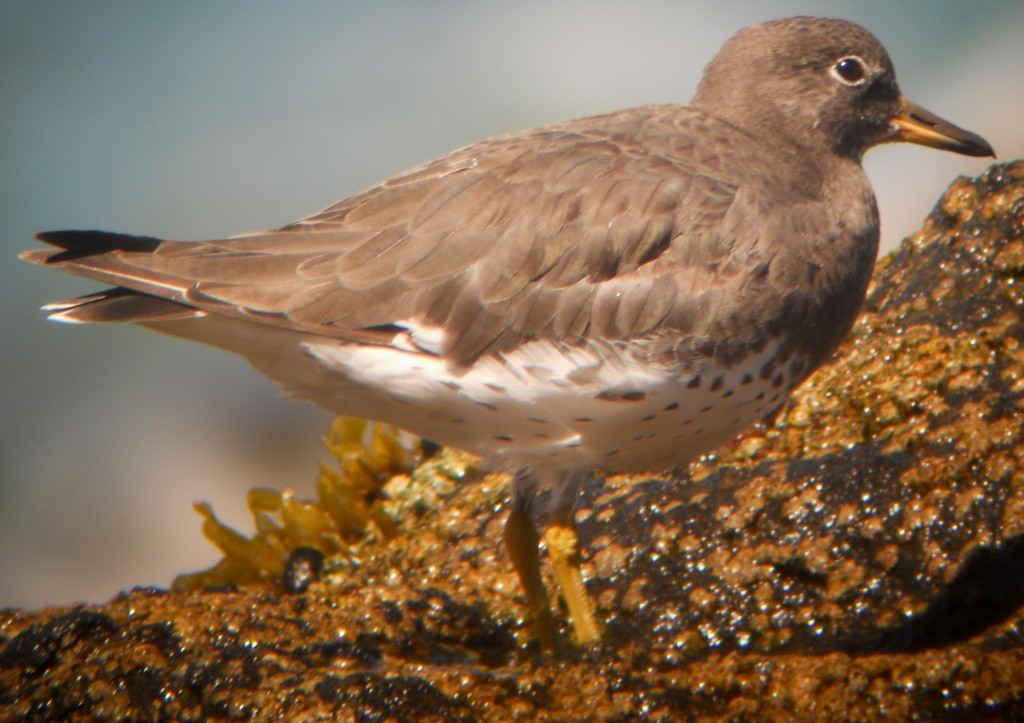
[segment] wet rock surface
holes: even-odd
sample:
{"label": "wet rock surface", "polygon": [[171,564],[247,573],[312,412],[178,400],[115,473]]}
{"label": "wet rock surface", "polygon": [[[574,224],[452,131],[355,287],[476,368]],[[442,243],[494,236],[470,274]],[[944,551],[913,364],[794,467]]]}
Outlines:
{"label": "wet rock surface", "polygon": [[956,180],[919,232],[880,264],[865,313],[832,364],[818,371],[774,421],[690,468],[670,473],[589,483],[579,517],[588,587],[607,626],[602,644],[553,656],[539,654],[532,640],[514,575],[500,545],[508,482],[496,475],[463,485],[445,504],[406,526],[402,538],[368,549],[360,561],[295,593],[234,589],[181,593],[136,589],[101,607],[0,612],[0,719],[137,718],[287,718],[359,720],[600,719],[929,718],[1024,720],[1024,219],[1024,163],[996,165],[976,180]]}

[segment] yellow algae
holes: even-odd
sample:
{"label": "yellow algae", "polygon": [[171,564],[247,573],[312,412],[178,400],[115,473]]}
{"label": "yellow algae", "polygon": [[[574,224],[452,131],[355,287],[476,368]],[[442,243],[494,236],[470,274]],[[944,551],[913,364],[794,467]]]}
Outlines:
{"label": "yellow algae", "polygon": [[[323,442],[333,458],[336,467],[321,465],[316,485],[317,500],[309,501],[296,499],[292,490],[254,489],[247,494],[247,505],[254,522],[255,532],[249,537],[219,521],[209,503],[197,502],[194,507],[203,519],[203,535],[223,553],[223,559],[207,570],[178,576],[171,585],[174,590],[187,590],[227,584],[278,586],[290,554],[300,547],[311,547],[328,556],[341,554],[349,558],[364,540],[374,536],[386,540],[398,535],[398,526],[385,509],[384,485],[393,478],[411,472],[413,455],[402,444],[399,431],[390,425],[375,424],[363,420],[339,417],[333,421]],[[457,474],[464,474],[467,466],[456,461]]]}

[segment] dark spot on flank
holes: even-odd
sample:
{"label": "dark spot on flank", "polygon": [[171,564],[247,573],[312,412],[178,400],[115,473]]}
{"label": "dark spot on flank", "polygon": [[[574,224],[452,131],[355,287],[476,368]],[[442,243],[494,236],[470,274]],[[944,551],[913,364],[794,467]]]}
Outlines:
{"label": "dark spot on flank", "polygon": [[804,360],[799,358],[794,358],[789,366],[791,374],[795,376],[803,370],[804,366]]}
{"label": "dark spot on flank", "polygon": [[528,417],[527,420],[533,422],[543,424],[548,424],[549,420],[541,418],[535,417]]}
{"label": "dark spot on flank", "polygon": [[476,400],[477,404],[493,411],[497,411],[497,406],[493,404],[487,402]]}
{"label": "dark spot on flank", "polygon": [[710,391],[716,391],[722,388],[724,384],[724,375],[718,375],[713,381],[710,387]]}
{"label": "dark spot on flank", "polygon": [[679,402],[672,402],[664,407],[662,411],[673,411],[679,408]]}
{"label": "dark spot on flank", "polygon": [[484,385],[489,389],[495,392],[502,394],[507,394],[507,389],[501,385],[490,383],[485,382]]}
{"label": "dark spot on flank", "polygon": [[781,371],[775,375],[772,381],[772,386],[777,388],[782,386],[784,379],[784,375]]}
{"label": "dark spot on flank", "polygon": [[550,437],[551,436],[545,433],[536,433],[533,435],[537,438],[542,439],[549,439]]}
{"label": "dark spot on flank", "polygon": [[586,423],[591,422],[594,420],[592,418],[588,417],[578,417],[574,419],[574,421],[579,422]]}
{"label": "dark spot on flank", "polygon": [[448,388],[453,391],[458,392],[463,388],[458,383],[451,381],[444,380],[444,381],[439,382],[444,386]]}
{"label": "dark spot on flank", "polygon": [[606,456],[610,457],[619,454],[620,450],[616,449],[610,451],[606,453]]}
{"label": "dark spot on flank", "polygon": [[699,411],[702,413],[710,411],[713,407],[710,405],[708,405],[704,407]]}
{"label": "dark spot on flank", "polygon": [[597,394],[596,397],[598,400],[609,401],[620,401],[633,402],[642,400],[646,397],[646,393],[640,390],[629,390],[621,392],[613,390],[606,390]]}
{"label": "dark spot on flank", "polygon": [[657,415],[655,414],[650,414],[641,418],[641,421],[649,421],[655,419]]}
{"label": "dark spot on flank", "polygon": [[730,389],[723,393],[722,398],[726,398],[730,397],[734,394],[734,390]]}
{"label": "dark spot on flank", "polygon": [[745,373],[741,380],[741,385],[747,385],[753,382],[753,377],[750,373]]}
{"label": "dark spot on flank", "polygon": [[765,395],[765,391],[762,391],[757,394],[755,398],[756,400],[760,400],[764,399]]}
{"label": "dark spot on flank", "polygon": [[632,438],[632,441],[640,441],[644,439],[644,435],[640,434],[642,435],[637,435]]}
{"label": "dark spot on flank", "polygon": [[696,375],[688,382],[686,386],[691,389],[699,387],[701,383],[701,377],[698,375]]}
{"label": "dark spot on flank", "polygon": [[506,442],[513,442],[513,437],[506,435],[497,435],[493,438],[496,440]]}
{"label": "dark spot on flank", "polygon": [[760,375],[762,379],[769,379],[774,372],[776,363],[774,359],[770,359],[767,363],[763,365],[760,371]]}

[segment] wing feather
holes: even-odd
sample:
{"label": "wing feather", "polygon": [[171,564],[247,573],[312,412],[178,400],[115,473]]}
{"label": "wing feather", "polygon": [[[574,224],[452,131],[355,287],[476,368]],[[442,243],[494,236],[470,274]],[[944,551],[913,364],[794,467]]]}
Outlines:
{"label": "wing feather", "polygon": [[[742,280],[752,268],[773,262],[763,254],[765,230],[750,220],[765,217],[758,200],[765,194],[745,181],[757,159],[749,157],[730,140],[737,134],[696,111],[675,106],[652,106],[486,141],[419,167],[278,230],[201,243],[149,242],[58,259],[62,252],[29,252],[30,261],[62,264],[71,271],[213,312],[261,320],[335,338],[367,339],[367,330],[405,326],[441,329],[441,353],[456,365],[506,351],[527,339],[546,339],[573,345],[595,336],[638,341],[663,324],[676,333],[700,337],[718,314],[744,312],[721,307],[726,303],[751,303],[753,287]],[[682,142],[696,129],[711,147]],[[678,353],[678,340],[660,346]],[[809,219],[806,226],[820,230],[820,219]],[[732,298],[724,288],[747,290]],[[759,175],[771,180],[770,168]]]}

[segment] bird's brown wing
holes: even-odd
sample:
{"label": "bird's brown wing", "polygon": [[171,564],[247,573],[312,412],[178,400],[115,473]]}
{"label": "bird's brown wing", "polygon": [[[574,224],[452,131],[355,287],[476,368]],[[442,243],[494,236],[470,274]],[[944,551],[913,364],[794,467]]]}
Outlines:
{"label": "bird's brown wing", "polygon": [[[253,318],[331,337],[386,341],[410,328],[434,330],[438,352],[459,365],[535,338],[572,342],[595,336],[621,340],[643,337],[667,318],[679,329],[691,328],[710,312],[720,289],[759,260],[728,255],[737,238],[754,232],[744,227],[756,198],[745,198],[721,167],[728,143],[719,150],[672,145],[671,130],[692,116],[684,109],[641,109],[486,141],[406,172],[314,215],[277,230],[219,241],[142,243],[90,253],[86,251],[28,252],[29,260],[60,264],[69,270],[210,312]],[[58,233],[40,237],[63,246]]]}

